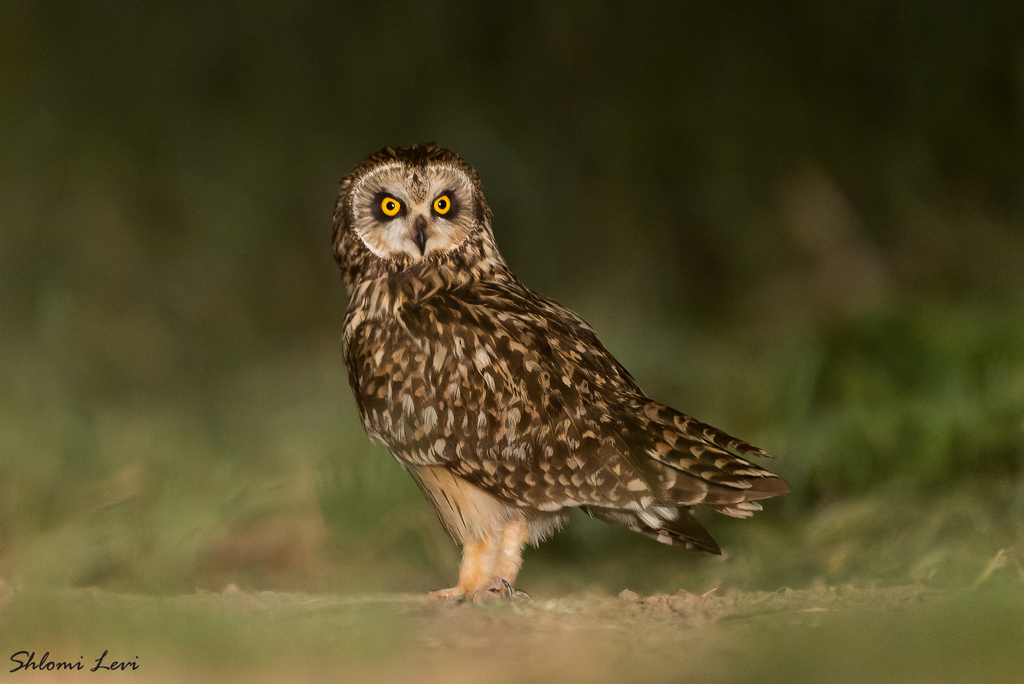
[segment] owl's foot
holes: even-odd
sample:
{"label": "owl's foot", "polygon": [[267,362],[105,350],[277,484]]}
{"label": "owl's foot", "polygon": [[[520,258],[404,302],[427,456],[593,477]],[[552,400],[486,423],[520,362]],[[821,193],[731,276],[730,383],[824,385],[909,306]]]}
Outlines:
{"label": "owl's foot", "polygon": [[475,603],[481,603],[496,599],[505,599],[523,597],[529,598],[526,594],[515,590],[512,586],[521,565],[521,550],[528,538],[528,529],[525,519],[514,519],[505,524],[499,535],[484,534],[481,538],[470,540],[464,543],[458,583],[454,588],[431,592],[430,597],[438,601],[447,602],[469,597]]}
{"label": "owl's foot", "polygon": [[428,593],[428,598],[441,602],[451,602],[460,600],[466,597],[466,591],[461,587],[458,586],[450,588],[433,591]]}
{"label": "owl's foot", "polygon": [[523,598],[530,599],[529,595],[524,592],[517,590],[504,578],[495,578],[488,584],[474,591],[470,592],[463,588],[458,586],[452,588],[433,591],[428,594],[428,598],[441,602],[455,602],[469,598],[475,603],[480,604],[503,599]]}
{"label": "owl's foot", "polygon": [[474,603],[485,603],[496,599],[531,598],[524,592],[514,589],[506,579],[498,577],[494,579],[490,584],[480,589],[472,595]]}

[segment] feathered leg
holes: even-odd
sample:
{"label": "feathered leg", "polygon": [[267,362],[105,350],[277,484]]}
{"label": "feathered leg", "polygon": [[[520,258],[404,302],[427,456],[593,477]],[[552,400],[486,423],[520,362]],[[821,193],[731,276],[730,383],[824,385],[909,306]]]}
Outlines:
{"label": "feathered leg", "polygon": [[507,522],[502,530],[500,539],[490,536],[466,544],[463,549],[463,555],[457,587],[431,592],[431,598],[446,601],[469,596],[476,603],[495,595],[508,597],[518,594],[512,587],[522,563],[522,549],[528,539],[527,521],[519,519]]}
{"label": "feathered leg", "polygon": [[491,584],[493,577],[493,569],[500,551],[499,541],[488,535],[482,539],[470,541],[464,545],[458,583],[456,587],[435,591],[430,593],[431,598],[446,601],[456,599],[467,596],[476,600],[476,595],[483,589]]}

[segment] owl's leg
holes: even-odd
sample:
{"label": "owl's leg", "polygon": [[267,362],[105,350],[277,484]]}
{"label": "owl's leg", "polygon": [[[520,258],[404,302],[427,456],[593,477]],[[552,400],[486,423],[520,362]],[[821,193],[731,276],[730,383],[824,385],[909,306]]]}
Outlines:
{"label": "owl's leg", "polygon": [[444,601],[467,597],[477,602],[496,596],[508,597],[522,594],[511,588],[522,565],[522,549],[528,539],[527,521],[520,519],[507,522],[502,529],[500,539],[489,535],[481,539],[468,542],[464,545],[458,585],[452,588],[431,592],[430,597]]}
{"label": "owl's leg", "polygon": [[505,579],[510,586],[514,583],[522,564],[522,550],[529,537],[526,520],[521,519],[509,521],[505,526],[502,535],[501,544],[494,570],[494,574],[497,579]]}
{"label": "owl's leg", "polygon": [[463,554],[457,587],[430,592],[430,597],[439,600],[446,601],[460,598],[464,596],[476,599],[479,593],[492,583],[493,577],[493,571],[501,548],[497,539],[487,534],[482,539],[469,541],[463,546]]}
{"label": "owl's leg", "polygon": [[529,537],[526,521],[522,519],[508,521],[503,528],[500,544],[492,574],[491,581],[471,596],[477,602],[496,596],[500,596],[508,598],[516,596],[527,596],[522,592],[517,591],[512,587],[522,564],[522,549]]}

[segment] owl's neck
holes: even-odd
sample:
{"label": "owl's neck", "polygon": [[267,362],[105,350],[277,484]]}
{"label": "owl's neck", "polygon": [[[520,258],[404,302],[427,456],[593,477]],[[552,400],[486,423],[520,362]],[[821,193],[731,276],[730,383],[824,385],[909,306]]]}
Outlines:
{"label": "owl's neck", "polygon": [[489,234],[478,234],[450,252],[428,254],[426,258],[414,261],[404,254],[390,259],[379,258],[364,247],[358,258],[363,263],[349,271],[353,276],[347,283],[350,291],[349,312],[360,311],[368,318],[392,317],[404,306],[424,300],[439,293],[470,287],[475,283],[509,279],[513,277]]}

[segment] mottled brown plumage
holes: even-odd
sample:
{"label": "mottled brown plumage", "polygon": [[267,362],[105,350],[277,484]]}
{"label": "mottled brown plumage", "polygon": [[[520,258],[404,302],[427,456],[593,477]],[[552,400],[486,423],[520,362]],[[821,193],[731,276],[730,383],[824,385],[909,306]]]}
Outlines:
{"label": "mottled brown plumage", "polygon": [[719,553],[718,546],[688,509],[699,503],[733,517],[748,517],[761,508],[758,501],[790,490],[783,480],[740,456],[767,456],[765,452],[646,397],[630,374],[613,358],[584,319],[557,302],[528,289],[510,271],[495,246],[488,209],[477,174],[460,156],[432,144],[380,151],[364,160],[342,183],[334,217],[334,253],[350,295],[344,326],[345,359],[362,422],[370,436],[388,447],[419,484],[449,532],[465,547],[459,585],[434,594],[444,599],[467,595],[477,599],[491,591],[509,593],[520,566],[522,544],[546,539],[565,521],[569,507],[579,507],[595,518],[624,525],[667,544]]}

